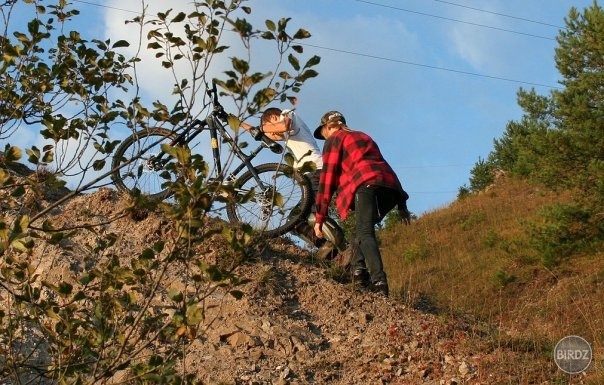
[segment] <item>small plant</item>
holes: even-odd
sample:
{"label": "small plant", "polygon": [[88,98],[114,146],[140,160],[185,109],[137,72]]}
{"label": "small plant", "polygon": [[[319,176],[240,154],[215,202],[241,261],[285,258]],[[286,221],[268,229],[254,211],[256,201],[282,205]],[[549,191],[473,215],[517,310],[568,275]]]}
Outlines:
{"label": "small plant", "polygon": [[402,256],[405,262],[411,263],[428,258],[430,251],[426,248],[421,246],[415,245],[411,245],[404,250]]}
{"label": "small plant", "polygon": [[[594,247],[598,237],[595,233],[599,230],[590,223],[590,213],[580,207],[570,204],[563,204],[559,203],[543,209],[540,214],[541,219],[541,223],[533,223],[529,230],[529,236],[531,245],[540,253],[543,265],[549,268],[560,264],[565,258],[574,253],[584,251],[588,251]],[[600,233],[599,238],[603,236]]]}
{"label": "small plant", "polygon": [[471,195],[471,192],[470,188],[465,185],[461,187],[458,190],[457,198],[460,199],[466,198],[467,197]]}
{"label": "small plant", "polygon": [[279,275],[274,267],[267,267],[261,271],[256,279],[256,286],[258,291],[260,295],[265,296],[270,294],[274,295],[279,293],[281,285],[279,281]]}
{"label": "small plant", "polygon": [[461,225],[463,230],[470,230],[475,229],[475,228],[486,220],[486,214],[483,212],[477,212],[472,214],[463,220]]}
{"label": "small plant", "polygon": [[492,248],[494,247],[501,242],[501,238],[498,233],[494,230],[490,229],[482,241],[482,244],[487,247]]}
{"label": "small plant", "polygon": [[515,275],[510,275],[509,273],[502,269],[498,269],[494,274],[494,276],[493,276],[496,286],[502,288],[515,281],[516,279]]}

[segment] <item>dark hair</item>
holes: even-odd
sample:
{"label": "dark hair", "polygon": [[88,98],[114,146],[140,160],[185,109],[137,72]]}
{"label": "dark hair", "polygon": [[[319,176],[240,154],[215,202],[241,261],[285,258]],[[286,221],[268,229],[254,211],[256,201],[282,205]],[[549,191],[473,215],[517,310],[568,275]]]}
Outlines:
{"label": "dark hair", "polygon": [[271,108],[266,109],[263,113],[261,117],[261,122],[264,123],[268,121],[270,117],[274,116],[278,116],[281,115],[282,111],[281,109],[275,107],[271,107]]}

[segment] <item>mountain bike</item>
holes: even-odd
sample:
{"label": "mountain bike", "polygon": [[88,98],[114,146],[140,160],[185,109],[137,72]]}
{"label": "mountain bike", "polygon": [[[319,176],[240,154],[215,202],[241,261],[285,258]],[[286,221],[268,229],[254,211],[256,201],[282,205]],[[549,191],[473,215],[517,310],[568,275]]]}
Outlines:
{"label": "mountain bike", "polygon": [[[227,130],[227,122],[228,116],[219,101],[215,83],[212,88],[206,91],[212,100],[213,109],[204,120],[196,120],[178,130],[162,128],[150,128],[141,130],[124,139],[114,154],[112,161],[112,179],[118,190],[134,194],[142,194],[154,200],[165,200],[173,194],[168,185],[178,180],[178,174],[169,171],[169,163],[174,160],[165,149],[177,147],[189,149],[192,142],[199,134],[207,130],[210,135],[210,144],[214,166],[207,180],[207,187],[212,188],[219,200],[226,202],[226,211],[229,222],[235,225],[248,224],[268,237],[276,237],[286,233],[307,216],[310,210],[312,195],[310,183],[306,177],[285,163],[266,163],[254,166],[251,161],[263,150],[269,148],[273,153],[280,154],[284,151],[283,146],[264,135],[260,129],[256,127],[249,131],[260,144],[249,153],[244,152],[242,147]],[[221,150],[219,142],[227,145],[232,155],[242,162],[232,170],[226,171],[223,167],[220,154]]]}

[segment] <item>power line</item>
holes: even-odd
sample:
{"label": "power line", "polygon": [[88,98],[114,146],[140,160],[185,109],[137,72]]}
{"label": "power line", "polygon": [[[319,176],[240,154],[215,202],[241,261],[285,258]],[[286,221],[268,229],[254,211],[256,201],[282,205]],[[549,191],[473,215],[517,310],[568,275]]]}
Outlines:
{"label": "power line", "polygon": [[[438,70],[461,74],[472,76],[487,78],[495,80],[504,81],[520,84],[550,88],[551,89],[560,89],[560,87],[544,84],[518,80],[495,76],[442,67],[435,66],[396,59],[350,51],[326,47],[304,43],[299,43],[302,45],[325,50],[363,57],[409,65]],[[140,14],[139,12],[113,7],[112,7],[83,0],[72,0],[75,2],[83,3],[95,6],[133,13]],[[393,8],[401,10],[400,8],[392,7],[387,6],[363,0],[354,0],[356,1],[389,8]]]}
{"label": "power line", "polygon": [[480,77],[509,82],[534,86],[544,87],[552,89],[562,89],[559,87],[550,85],[531,82],[507,78],[489,75],[466,71],[418,63],[373,55],[350,51],[326,47],[305,43],[298,43],[301,45],[347,54],[364,57],[386,61],[415,66],[450,72],[473,76]]}
{"label": "power line", "polygon": [[564,27],[552,24],[531,19],[516,16],[495,12],[482,9],[476,8],[455,3],[449,1],[439,0],[434,0],[434,1],[463,8],[469,9],[481,12],[514,19],[532,23],[548,26],[560,29],[567,29]]}
{"label": "power line", "polygon": [[476,23],[451,18],[442,16],[435,15],[427,13],[416,11],[411,10],[398,7],[386,5],[370,1],[362,0],[353,0],[361,3],[365,3],[370,5],[382,7],[396,10],[420,15],[435,18],[456,22],[490,29],[511,33],[532,37],[537,38],[548,40],[555,40],[554,38],[526,33],[502,28]]}
{"label": "power line", "polygon": [[111,9],[125,12],[132,13],[140,15],[142,13],[141,12],[120,8],[104,5],[92,2],[81,0],[72,0],[75,2],[81,3],[98,7],[103,8]]}

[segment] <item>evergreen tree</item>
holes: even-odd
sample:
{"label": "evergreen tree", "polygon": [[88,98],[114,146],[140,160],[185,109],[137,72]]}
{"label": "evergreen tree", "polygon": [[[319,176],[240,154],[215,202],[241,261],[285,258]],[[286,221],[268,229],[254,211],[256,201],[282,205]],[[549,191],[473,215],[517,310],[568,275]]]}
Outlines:
{"label": "evergreen tree", "polygon": [[486,161],[480,160],[472,171],[471,186],[473,191],[482,189],[488,179],[484,173],[500,169],[544,183],[552,187],[577,188],[582,189],[597,213],[604,201],[604,10],[595,2],[581,13],[573,7],[565,20],[567,27],[561,31],[557,39],[559,45],[555,51],[555,63],[562,77],[562,89],[553,91],[549,96],[540,96],[533,90],[519,90],[517,99],[524,112],[522,120],[509,122],[501,139],[494,140],[494,149],[489,155]]}
{"label": "evergreen tree", "polygon": [[573,7],[565,21],[568,28],[561,31],[557,40],[559,44],[555,56],[556,66],[564,78],[561,82],[565,89],[551,93],[555,104],[555,114],[558,126],[563,134],[560,138],[559,148],[568,158],[567,170],[573,174],[578,186],[592,193],[598,202],[602,202],[604,197],[604,10],[594,1],[593,5],[580,13]]}

